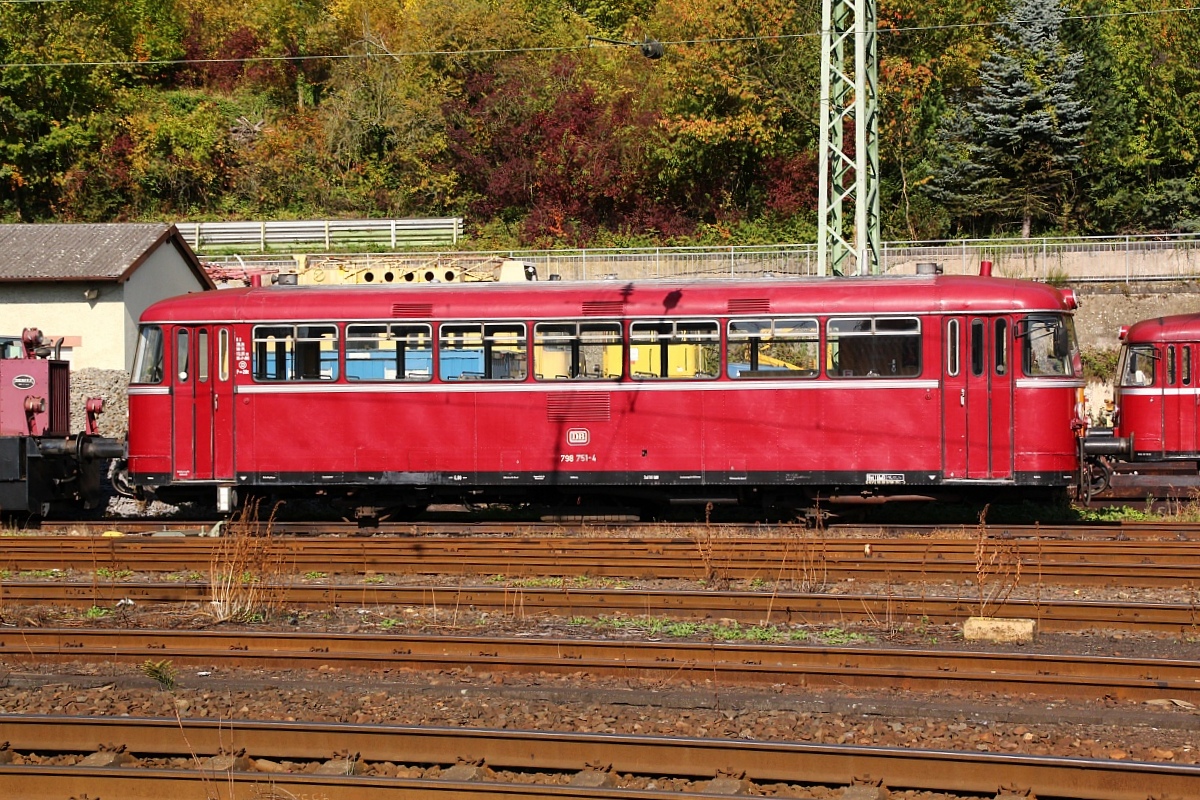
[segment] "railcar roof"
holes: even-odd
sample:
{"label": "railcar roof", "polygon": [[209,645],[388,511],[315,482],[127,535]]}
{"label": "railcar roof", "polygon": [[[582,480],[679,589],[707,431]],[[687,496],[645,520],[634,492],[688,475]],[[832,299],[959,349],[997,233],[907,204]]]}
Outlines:
{"label": "railcar roof", "polygon": [[232,289],[186,295],[155,303],[142,315],[143,322],[398,319],[538,318],[708,316],[784,314],[914,313],[948,311],[976,312],[1068,309],[1064,294],[1053,286],[1029,281],[971,276],[909,276],[897,277],[674,281],[665,280],[573,282],[426,284],[401,286],[275,287]]}
{"label": "railcar roof", "polygon": [[1148,319],[1136,323],[1129,328],[1125,341],[1130,342],[1159,342],[1192,341],[1200,340],[1200,314],[1180,314]]}

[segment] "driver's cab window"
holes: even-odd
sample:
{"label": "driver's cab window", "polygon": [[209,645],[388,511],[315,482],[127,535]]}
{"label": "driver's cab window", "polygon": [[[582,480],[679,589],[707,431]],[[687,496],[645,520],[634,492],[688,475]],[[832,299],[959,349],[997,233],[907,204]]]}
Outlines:
{"label": "driver's cab window", "polygon": [[1132,345],[1126,347],[1122,355],[1119,375],[1121,387],[1132,387],[1153,386],[1156,381],[1156,368],[1158,359],[1153,346],[1147,345]]}

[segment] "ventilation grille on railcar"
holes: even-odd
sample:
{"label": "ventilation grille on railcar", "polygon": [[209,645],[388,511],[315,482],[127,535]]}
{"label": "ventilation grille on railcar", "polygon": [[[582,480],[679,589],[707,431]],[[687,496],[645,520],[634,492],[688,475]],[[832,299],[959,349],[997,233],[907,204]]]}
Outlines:
{"label": "ventilation grille on railcar", "polygon": [[547,395],[547,419],[552,422],[609,421],[611,416],[610,394],[601,392],[564,392]]}
{"label": "ventilation grille on railcar", "polygon": [[728,313],[733,314],[746,314],[769,313],[771,309],[771,304],[769,299],[765,298],[735,298],[729,300],[727,306]]}
{"label": "ventilation grille on railcar", "polygon": [[397,318],[427,318],[432,317],[433,313],[432,305],[425,303],[396,303],[392,305],[392,317]]}
{"label": "ventilation grille on railcar", "polygon": [[621,301],[584,301],[582,304],[582,316],[622,316],[624,309],[624,303]]}

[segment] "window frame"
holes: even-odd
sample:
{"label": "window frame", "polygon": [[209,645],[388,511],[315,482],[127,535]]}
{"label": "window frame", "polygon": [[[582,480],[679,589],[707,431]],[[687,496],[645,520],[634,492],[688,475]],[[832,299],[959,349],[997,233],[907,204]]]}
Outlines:
{"label": "window frame", "polygon": [[[816,316],[807,317],[770,317],[729,319],[725,331],[726,344],[725,351],[726,355],[723,373],[732,380],[803,380],[820,378],[822,353],[820,320]],[[814,366],[810,369],[761,369],[760,360],[762,356],[764,329],[767,333],[766,346],[776,343],[810,345],[802,355],[811,359]],[[732,353],[734,346],[745,345],[749,347],[747,369],[734,374]],[[735,331],[735,325],[769,325],[757,334],[748,331]],[[777,333],[780,326],[792,324],[791,330],[781,335]],[[811,335],[806,335],[803,331],[807,331],[811,323]]]}
{"label": "window frame", "polygon": [[[454,383],[477,381],[513,383],[529,380],[529,330],[526,322],[517,320],[494,320],[488,321],[456,320],[440,323],[437,328],[437,347],[434,357],[435,371],[439,382]],[[519,375],[498,377],[493,374],[496,366],[493,356],[498,347],[503,348],[511,344],[516,344],[518,357],[514,361],[522,368]],[[463,370],[452,375],[446,371],[446,353],[479,350],[481,372]],[[454,344],[453,340],[448,340],[446,332],[460,329],[465,332],[469,329],[477,329],[479,337],[477,345],[473,340],[468,347]],[[516,329],[517,337],[510,341],[506,339],[497,340],[496,335],[504,328]]]}
{"label": "window frame", "polygon": [[[827,377],[837,380],[859,380],[866,379],[909,380],[918,378],[923,374],[924,326],[922,317],[914,314],[893,314],[871,315],[857,314],[827,318],[825,326],[825,364]],[[847,373],[840,365],[844,363],[841,345],[842,341],[868,338],[916,339],[915,357],[917,362],[910,368],[901,363],[897,371],[881,372],[870,369],[864,374]],[[914,322],[913,329],[880,329],[880,322],[885,323]],[[868,328],[840,330],[834,328],[842,323],[869,324]],[[877,354],[868,350],[868,356],[872,358]]]}
{"label": "window frame", "polygon": [[[722,332],[719,320],[708,317],[689,318],[633,319],[629,321],[626,354],[629,361],[629,379],[637,381],[718,380],[722,367]],[[697,359],[696,369],[689,374],[671,374],[672,353],[693,344],[698,345],[701,358]],[[640,362],[639,347],[659,347],[657,373],[634,371],[635,362]],[[714,360],[713,371],[698,371],[706,351]],[[695,331],[679,332],[682,326],[711,326],[710,331],[702,334]],[[655,326],[661,330],[643,332],[634,330],[639,327],[644,327]],[[648,337],[651,332],[658,334],[652,340]],[[699,334],[705,338],[692,339]]]}
{"label": "window frame", "polygon": [[[341,374],[341,360],[342,334],[336,322],[286,322],[256,323],[251,330],[251,376],[254,381],[260,383],[326,383],[337,382]],[[268,362],[266,346],[274,341],[273,358],[276,364],[283,367],[285,375],[269,377],[265,375],[265,366]],[[301,356],[310,360],[312,352],[316,354],[317,376],[300,374]],[[291,329],[291,336],[260,338],[260,331],[266,329]],[[311,335],[314,329],[333,333],[333,339]],[[328,351],[321,348],[321,344],[331,342],[332,359],[323,355]],[[327,365],[332,365],[331,375],[326,376],[324,372]],[[307,335],[300,335],[303,328]]]}
{"label": "window frame", "polygon": [[[624,327],[621,320],[541,320],[533,323],[533,337],[529,348],[532,358],[531,374],[536,382],[574,381],[619,381],[623,378],[627,352]],[[588,356],[592,348],[608,348],[616,346],[619,350],[616,374],[586,371]],[[567,356],[566,375],[555,373],[550,376],[544,368],[551,359],[547,358],[547,348],[557,348]],[[562,328],[560,333],[547,333],[545,328]],[[601,352],[601,364],[595,365],[598,371],[604,362]]]}
{"label": "window frame", "polygon": [[[346,382],[358,384],[363,383],[424,383],[432,381],[436,370],[436,351],[433,324],[428,322],[387,320],[383,321],[359,321],[346,323],[343,340],[344,374]],[[365,363],[383,362],[384,377],[358,376],[352,366]],[[428,369],[423,375],[418,368],[409,368],[409,355],[423,351],[428,348]],[[385,348],[352,347],[352,343],[381,342],[395,342],[395,347]],[[382,328],[386,335],[382,337],[365,335],[361,330],[367,328]],[[385,358],[373,358],[356,354],[368,354],[373,352],[391,354]],[[387,369],[390,364],[395,370],[392,378],[387,377]],[[420,333],[425,335],[425,347],[420,346]]]}

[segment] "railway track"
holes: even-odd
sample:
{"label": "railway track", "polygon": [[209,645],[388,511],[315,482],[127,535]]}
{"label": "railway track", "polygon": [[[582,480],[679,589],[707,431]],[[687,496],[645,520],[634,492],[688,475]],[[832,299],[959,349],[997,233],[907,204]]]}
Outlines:
{"label": "railway track", "polygon": [[[366,539],[377,536],[416,537],[510,537],[531,536],[583,538],[609,536],[652,539],[691,538],[753,538],[767,536],[846,539],[961,538],[976,540],[982,535],[995,539],[1089,539],[1126,541],[1138,539],[1200,541],[1200,524],[1175,520],[1094,524],[977,525],[973,524],[891,525],[887,524],[865,525],[835,524],[816,529],[799,523],[671,523],[583,517],[540,521],[502,522],[467,519],[459,521],[387,522],[367,529],[348,521],[297,521],[253,522],[250,526],[279,535],[300,536],[350,536]],[[13,533],[36,537],[62,534],[97,536],[114,531],[125,535],[216,536],[226,529],[226,521],[126,518],[106,520],[44,520],[35,528],[24,530],[13,529]]]}
{"label": "railway track", "polygon": [[[980,543],[958,539],[889,540],[760,538],[746,539],[525,538],[519,539],[474,538],[468,539],[380,537],[361,539],[271,537],[261,548],[261,555],[298,575],[417,575],[577,577],[582,576],[637,579],[791,581],[814,587],[847,579],[890,582],[963,582],[977,579]],[[1181,588],[1200,585],[1200,541],[1131,542],[1015,539],[1000,546],[1011,563],[1019,562],[1026,582],[1065,585]],[[12,578],[55,569],[113,574],[138,573],[207,572],[226,546],[224,540],[204,538],[168,539],[139,537],[69,537],[0,538],[0,564]]]}
{"label": "railway track", "polygon": [[1041,696],[1132,701],[1183,700],[1200,706],[1200,661],[988,652],[954,652],[876,647],[734,644],[579,639],[371,634],[329,634],[241,631],[233,632],[148,630],[0,629],[0,659],[12,669],[49,663],[91,661],[139,665],[148,659],[208,668],[295,669],[337,668],[356,671],[471,669],[489,672],[568,674],[584,672],[592,676],[618,677],[660,687],[683,682],[714,682],[719,685],[774,684],[813,689],[895,690],[930,692],[1000,692]]}
{"label": "railway track", "polygon": [[[484,611],[522,618],[544,615],[559,616],[662,616],[685,620],[726,619],[750,625],[779,624],[835,624],[866,623],[885,626],[912,624],[953,624],[980,613],[978,600],[967,596],[939,597],[900,595],[714,591],[493,587],[481,586],[291,585],[258,585],[260,595],[283,607],[311,609],[359,608],[367,610],[422,606],[451,621],[470,611]],[[1194,603],[1135,603],[1131,602],[1010,599],[986,610],[991,617],[1035,619],[1041,631],[1072,632],[1100,629],[1147,631],[1184,635],[1200,634],[1200,598]],[[0,603],[41,604],[86,609],[98,606],[119,608],[118,603],[192,605],[199,614],[211,604],[212,590],[208,584],[23,581],[0,584]]]}
{"label": "railway track", "polygon": [[[0,784],[24,800],[52,800],[83,795],[141,800],[168,795],[193,796],[205,789],[273,797],[337,797],[346,800],[411,797],[482,798],[637,798],[641,800],[679,800],[680,791],[622,788],[637,777],[695,780],[694,791],[729,795],[754,783],[847,786],[853,783],[899,789],[991,795],[1011,786],[1013,795],[1092,800],[1144,800],[1148,797],[1191,797],[1200,778],[1200,766],[988,753],[716,739],[369,725],[71,717],[25,717],[0,721],[0,734],[11,743],[7,756],[33,754],[39,759],[67,754],[75,764],[95,753],[98,740],[118,745],[99,758],[120,768],[30,764],[0,764]],[[266,773],[254,771],[259,759],[313,763],[327,774]],[[395,772],[397,765],[418,770],[420,778],[381,777],[377,772]]]}

